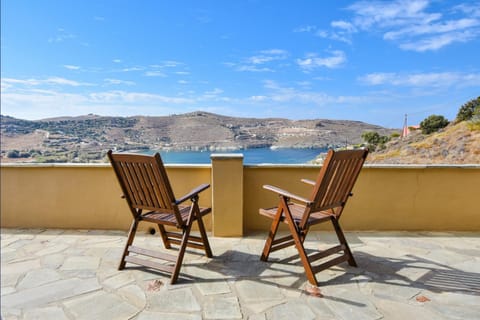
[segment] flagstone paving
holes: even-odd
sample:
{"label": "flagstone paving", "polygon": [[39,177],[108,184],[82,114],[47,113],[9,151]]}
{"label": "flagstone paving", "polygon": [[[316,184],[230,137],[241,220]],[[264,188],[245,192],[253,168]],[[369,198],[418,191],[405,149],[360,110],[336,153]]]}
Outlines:
{"label": "flagstone paving", "polygon": [[[318,291],[307,283],[302,265],[295,257],[295,247],[272,253],[269,262],[261,262],[259,258],[266,234],[258,233],[241,238],[210,238],[214,257],[210,259],[195,250],[187,251],[178,284],[170,285],[168,276],[156,271],[130,265],[122,271],[116,270],[127,234],[121,231],[77,230],[1,229],[1,316],[3,320],[16,319],[133,319],[137,320],[160,319],[248,319],[252,320],[295,319],[480,319],[480,233],[386,232],[349,232],[347,237],[359,267],[355,268],[342,264],[316,274],[321,284]],[[335,234],[327,232],[312,232],[304,243],[308,253],[335,243]],[[159,235],[139,234],[134,241],[150,248],[164,251]]]}

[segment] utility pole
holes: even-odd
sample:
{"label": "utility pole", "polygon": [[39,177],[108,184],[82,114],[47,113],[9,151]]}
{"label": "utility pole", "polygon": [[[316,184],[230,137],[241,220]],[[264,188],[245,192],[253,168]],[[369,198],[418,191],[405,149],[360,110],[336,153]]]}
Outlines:
{"label": "utility pole", "polygon": [[407,114],[405,114],[405,116],[403,128],[402,132],[401,137],[404,138],[409,134],[409,131],[407,121]]}

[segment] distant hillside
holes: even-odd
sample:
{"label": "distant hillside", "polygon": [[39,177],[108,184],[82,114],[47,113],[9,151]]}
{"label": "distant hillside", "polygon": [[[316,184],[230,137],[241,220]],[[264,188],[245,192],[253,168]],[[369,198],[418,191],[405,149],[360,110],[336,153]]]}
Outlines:
{"label": "distant hillside", "polygon": [[456,124],[451,124],[438,132],[428,135],[424,135],[419,131],[414,131],[405,138],[398,138],[386,144],[385,149],[370,153],[367,159],[368,163],[409,164],[480,164],[480,130],[469,127],[466,120]]}
{"label": "distant hillside", "polygon": [[269,147],[288,148],[314,148],[340,147],[362,143],[361,134],[366,131],[375,131],[388,136],[393,130],[357,121],[316,119],[312,120],[292,120],[277,118],[262,119],[252,118],[235,118],[199,111],[185,114],[157,117],[136,116],[132,117],[105,117],[92,114],[78,117],[67,117],[30,121],[1,116],[1,149],[2,157],[11,160],[50,162],[85,162],[102,160],[107,150],[112,149],[121,151],[150,149],[155,150],[193,150],[220,151],[240,149]]}

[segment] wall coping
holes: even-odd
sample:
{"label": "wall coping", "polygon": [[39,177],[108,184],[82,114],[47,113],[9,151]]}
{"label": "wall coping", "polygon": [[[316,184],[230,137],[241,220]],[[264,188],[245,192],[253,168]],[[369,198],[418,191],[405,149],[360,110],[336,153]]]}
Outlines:
{"label": "wall coping", "polygon": [[209,157],[213,160],[220,160],[237,159],[243,159],[244,157],[245,156],[241,153],[212,153]]}
{"label": "wall coping", "polygon": [[[449,169],[453,168],[470,169],[480,169],[480,164],[365,164],[362,168],[377,169],[434,169],[438,168]],[[318,164],[257,164],[253,165],[247,164],[243,167],[250,168],[288,168],[297,168],[301,167],[306,168],[318,168],[322,166]]]}
{"label": "wall coping", "polygon": [[[2,169],[3,167],[10,168],[70,168],[110,168],[112,164],[108,163],[1,163],[0,166]],[[211,164],[165,164],[165,167],[178,168],[211,168]]]}
{"label": "wall coping", "polygon": [[[363,168],[382,169],[449,169],[453,168],[464,169],[480,169],[480,164],[365,164]],[[20,168],[98,168],[111,167],[110,163],[1,163],[0,167],[11,168],[19,167]],[[322,166],[317,164],[266,164],[244,164],[244,168],[292,168],[317,168]],[[179,168],[211,168],[211,164],[165,164],[166,167]],[[212,154],[211,159],[217,159],[221,160],[228,159],[236,159],[243,158],[243,154],[233,153],[231,154]]]}

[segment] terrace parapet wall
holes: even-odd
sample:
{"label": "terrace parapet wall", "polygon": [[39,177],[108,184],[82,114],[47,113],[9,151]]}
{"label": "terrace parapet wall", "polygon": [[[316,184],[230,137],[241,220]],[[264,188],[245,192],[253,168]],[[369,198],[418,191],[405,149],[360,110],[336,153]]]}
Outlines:
{"label": "terrace parapet wall", "polygon": [[[353,190],[354,196],[350,199],[342,215],[341,222],[345,230],[399,231],[480,231],[480,209],[478,197],[480,186],[480,165],[365,165]],[[128,230],[131,220],[130,214],[110,164],[4,164],[0,166],[1,189],[1,228],[39,228]],[[209,165],[166,165],[175,194],[179,197],[201,183],[211,183],[211,188],[202,193],[200,200],[201,206],[211,206],[213,211],[205,221],[207,228],[215,236],[240,236],[255,231],[269,231],[270,220],[259,215],[258,208],[276,206],[278,199],[276,195],[262,188],[264,184],[275,185],[296,194],[308,196],[310,191],[308,186],[300,182],[301,178],[315,179],[320,167],[313,165],[244,165],[242,155],[214,155]],[[149,224],[144,224],[143,229],[149,228]]]}

